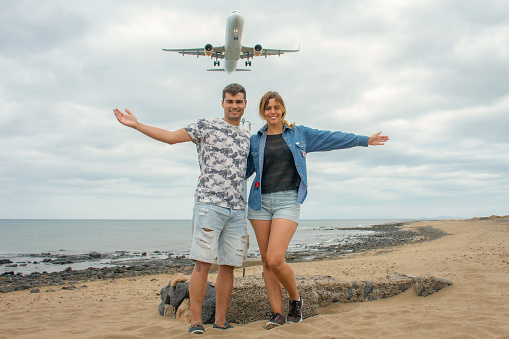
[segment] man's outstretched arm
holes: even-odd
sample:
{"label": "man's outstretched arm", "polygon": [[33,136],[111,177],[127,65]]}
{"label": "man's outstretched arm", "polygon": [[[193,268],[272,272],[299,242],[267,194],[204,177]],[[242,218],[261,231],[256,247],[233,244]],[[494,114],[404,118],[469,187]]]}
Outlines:
{"label": "man's outstretched arm", "polygon": [[170,144],[174,144],[184,142],[192,141],[191,136],[183,128],[173,132],[163,129],[147,125],[139,122],[134,114],[127,109],[125,110],[126,114],[122,113],[119,109],[115,108],[113,111],[118,121],[124,125],[132,128],[137,130],[146,135],[156,140],[166,143]]}

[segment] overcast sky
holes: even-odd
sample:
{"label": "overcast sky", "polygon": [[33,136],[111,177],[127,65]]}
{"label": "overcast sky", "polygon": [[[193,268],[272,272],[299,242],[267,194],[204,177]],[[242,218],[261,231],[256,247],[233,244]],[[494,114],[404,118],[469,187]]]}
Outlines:
{"label": "overcast sky", "polygon": [[[116,107],[133,111],[142,122],[175,131],[202,117],[222,117],[221,92],[228,83],[237,82],[246,87],[248,103],[245,115],[256,131],[263,125],[256,110],[260,97],[268,90],[276,90],[285,98],[289,120],[314,128],[369,135],[382,130],[391,140],[384,146],[308,154],[309,195],[301,210],[301,218],[396,218],[469,217],[509,214],[509,1],[451,1],[265,1],[42,1],[4,0],[0,4],[0,218],[103,218],[190,219],[199,169],[194,143],[170,146],[158,142],[118,123],[111,110]],[[250,47],[258,43],[267,48],[301,48],[301,52],[252,61],[252,72],[226,73],[208,72],[213,60],[163,52],[160,48],[186,48],[224,45],[226,17],[234,10],[240,10],[245,20],[243,44]]]}

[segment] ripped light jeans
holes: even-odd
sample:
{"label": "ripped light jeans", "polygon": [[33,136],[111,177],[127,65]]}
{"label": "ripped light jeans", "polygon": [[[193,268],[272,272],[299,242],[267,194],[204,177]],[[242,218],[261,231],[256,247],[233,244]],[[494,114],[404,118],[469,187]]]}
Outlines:
{"label": "ripped light jeans", "polygon": [[193,216],[193,237],[191,249],[190,258],[196,260],[213,264],[216,257],[218,265],[225,265],[241,267],[246,249],[247,237],[247,228],[244,210],[235,210],[204,203],[196,202],[194,207]]}

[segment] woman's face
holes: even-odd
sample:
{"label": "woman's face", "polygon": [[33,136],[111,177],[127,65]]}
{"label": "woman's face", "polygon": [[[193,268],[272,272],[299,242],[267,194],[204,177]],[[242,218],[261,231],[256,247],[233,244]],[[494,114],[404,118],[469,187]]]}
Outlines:
{"label": "woman's face", "polygon": [[271,98],[268,103],[264,110],[264,117],[267,122],[269,125],[278,126],[282,126],[283,122],[283,110],[281,105],[277,102],[275,98]]}

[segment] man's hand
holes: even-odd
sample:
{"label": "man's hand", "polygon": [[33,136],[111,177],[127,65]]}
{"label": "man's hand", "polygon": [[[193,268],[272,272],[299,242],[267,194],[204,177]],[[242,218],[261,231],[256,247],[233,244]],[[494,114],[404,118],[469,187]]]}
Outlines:
{"label": "man's hand", "polygon": [[369,137],[369,145],[374,145],[372,146],[379,145],[384,145],[385,142],[389,140],[389,137],[387,136],[382,136],[381,133],[382,133],[381,131]]}
{"label": "man's hand", "polygon": [[125,110],[127,114],[123,114],[117,107],[113,111],[116,117],[119,122],[126,126],[131,127],[136,129],[138,125],[138,122],[136,116],[131,112],[127,109],[125,109]]}

